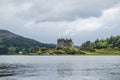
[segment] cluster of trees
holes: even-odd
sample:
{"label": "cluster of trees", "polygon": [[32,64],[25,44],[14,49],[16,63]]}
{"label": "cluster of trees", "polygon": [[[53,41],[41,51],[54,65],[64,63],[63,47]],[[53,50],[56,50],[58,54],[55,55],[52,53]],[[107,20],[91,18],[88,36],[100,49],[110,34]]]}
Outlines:
{"label": "cluster of trees", "polygon": [[28,39],[24,40],[25,39],[22,40],[20,39],[8,40],[7,39],[5,40],[1,43],[0,41],[0,55],[8,55],[6,54],[10,55],[19,54],[24,54],[35,53],[38,49],[43,47],[50,48],[54,48],[55,46],[56,45],[49,44],[45,44],[36,42],[31,40],[26,40]]}
{"label": "cluster of trees", "polygon": [[106,49],[112,48],[113,49],[120,50],[120,36],[111,36],[111,37],[104,40],[99,40],[98,38],[95,42],[87,41],[80,46],[81,51],[82,50],[94,52],[96,48],[97,49],[103,49],[108,48]]}
{"label": "cluster of trees", "polygon": [[6,47],[2,46],[0,46],[0,55],[7,55],[8,53],[8,49]]}
{"label": "cluster of trees", "polygon": [[[39,46],[23,47],[21,48],[21,47],[14,47],[14,46],[12,47],[12,46],[8,47],[7,46],[2,46],[2,45],[0,45],[0,55],[29,55],[30,54],[36,53],[37,51],[39,51],[40,49],[42,50],[43,49],[44,52],[44,47],[43,48]],[[50,49],[50,48],[46,48],[46,49]],[[51,49],[52,49],[52,48]]]}
{"label": "cluster of trees", "polygon": [[0,55],[11,55],[22,54],[26,55],[25,54],[33,53],[38,49],[36,47],[32,48],[34,47],[28,48],[26,48],[22,47],[24,48],[16,47],[8,47],[0,45]]}
{"label": "cluster of trees", "polygon": [[45,55],[43,54],[52,55],[73,55],[84,54],[86,53],[79,51],[81,50],[76,48],[70,47],[56,47],[55,49],[41,48],[37,51],[35,52],[39,55]]}

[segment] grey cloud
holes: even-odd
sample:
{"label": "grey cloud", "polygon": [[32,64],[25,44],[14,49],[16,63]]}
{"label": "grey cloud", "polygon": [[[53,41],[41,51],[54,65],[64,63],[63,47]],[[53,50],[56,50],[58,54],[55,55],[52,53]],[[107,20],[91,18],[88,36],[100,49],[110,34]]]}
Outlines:
{"label": "grey cloud", "polygon": [[[69,20],[67,21],[71,20],[75,20],[77,18],[83,18],[92,17],[90,16],[98,17],[100,16],[102,11],[105,9],[112,7],[114,5],[120,1],[118,0],[111,0],[113,1],[107,0],[90,0],[92,1],[84,0],[59,0],[61,1],[55,0],[48,0],[50,1],[46,0],[31,0],[27,2],[34,4],[33,5],[31,9],[28,10],[30,11],[18,13],[18,16],[22,17],[26,19],[33,19],[37,22],[50,21],[56,21]],[[26,0],[25,0],[26,2],[28,1]]]}
{"label": "grey cloud", "polygon": [[[32,5],[32,6],[29,10],[25,11],[18,12],[17,11],[15,15],[18,17],[28,20],[35,20],[37,23],[47,21],[61,21],[65,20],[69,21],[74,20],[77,18],[83,18],[92,17],[90,16],[98,17],[100,16],[102,11],[105,9],[109,8],[115,4],[119,2],[119,0],[111,0],[113,1],[107,0],[90,0],[92,1],[84,0],[59,0],[61,1],[55,0],[18,0],[20,1],[16,0],[2,0],[0,1],[2,5],[6,6],[8,5],[12,5],[14,7],[19,10],[19,7],[18,6],[23,4],[26,3],[31,3]],[[4,7],[3,9],[7,9],[7,6],[6,8]],[[8,13],[9,15],[9,12]]]}

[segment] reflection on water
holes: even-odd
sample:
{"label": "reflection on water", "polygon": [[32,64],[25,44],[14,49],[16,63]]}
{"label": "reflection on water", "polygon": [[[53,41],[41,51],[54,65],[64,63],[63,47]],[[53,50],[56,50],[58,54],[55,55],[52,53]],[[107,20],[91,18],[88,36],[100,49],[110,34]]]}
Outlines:
{"label": "reflection on water", "polygon": [[[57,78],[71,77],[73,75],[72,71],[73,73],[73,65],[70,63],[66,63],[68,62],[64,63],[59,63],[55,65],[49,65],[49,66],[45,64],[38,65],[34,66],[36,65],[32,65],[28,64],[30,65],[20,64],[0,64],[0,77],[4,77],[15,76],[23,77],[38,76],[46,76],[46,78],[49,74],[49,73],[53,71],[56,72],[57,77],[56,75]],[[54,69],[51,69],[52,66]],[[56,70],[55,68],[56,66]],[[17,80],[16,78],[15,80]]]}
{"label": "reflection on water", "polygon": [[5,64],[1,64],[0,67],[0,77],[7,76],[11,76],[15,75],[14,68],[10,66],[12,65]]}
{"label": "reflection on water", "polygon": [[[13,57],[15,56],[7,58],[9,57],[3,56],[5,57],[0,57],[0,80],[120,80],[120,57],[84,57],[74,57],[76,56],[70,57],[37,57],[33,56],[29,57],[22,57],[22,56],[15,58],[17,57]],[[25,61],[22,61],[23,60]]]}
{"label": "reflection on water", "polygon": [[59,78],[62,77],[68,77],[72,76],[72,73],[73,69],[72,64],[68,63],[59,63],[61,64],[57,64],[57,75]]}
{"label": "reflection on water", "polygon": [[17,64],[0,64],[0,77],[10,76],[21,75],[25,73],[28,68],[31,68],[29,66]]}

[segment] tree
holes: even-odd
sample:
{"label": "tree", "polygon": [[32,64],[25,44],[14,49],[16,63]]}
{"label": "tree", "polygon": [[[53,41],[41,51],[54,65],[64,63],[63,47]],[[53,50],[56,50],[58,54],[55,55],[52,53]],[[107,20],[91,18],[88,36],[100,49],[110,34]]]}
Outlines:
{"label": "tree", "polygon": [[3,46],[0,46],[0,55],[8,55],[9,53],[8,52],[8,48]]}
{"label": "tree", "polygon": [[17,50],[16,47],[9,47],[8,49],[10,54],[17,54]]}

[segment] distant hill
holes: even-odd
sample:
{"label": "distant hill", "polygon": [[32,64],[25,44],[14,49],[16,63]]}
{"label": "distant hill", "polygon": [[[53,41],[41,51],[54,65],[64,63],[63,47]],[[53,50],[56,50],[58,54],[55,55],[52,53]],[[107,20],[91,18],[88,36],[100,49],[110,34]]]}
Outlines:
{"label": "distant hill", "polygon": [[18,52],[19,51],[31,49],[36,49],[42,47],[49,48],[53,48],[56,46],[53,44],[48,44],[42,43],[32,39],[26,38],[22,36],[15,34],[7,30],[1,30],[0,28],[0,47],[2,50],[0,52],[0,54],[4,53],[3,49],[2,49],[3,47],[8,49],[8,50],[12,49],[17,51]]}

